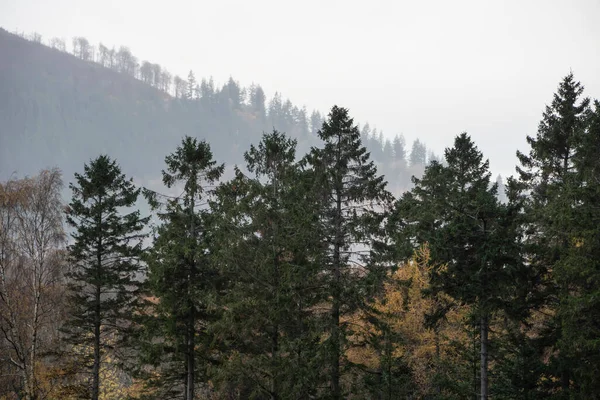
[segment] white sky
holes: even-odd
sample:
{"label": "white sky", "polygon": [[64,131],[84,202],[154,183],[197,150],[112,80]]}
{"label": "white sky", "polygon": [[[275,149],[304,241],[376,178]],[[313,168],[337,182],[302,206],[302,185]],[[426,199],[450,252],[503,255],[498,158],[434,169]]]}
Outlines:
{"label": "white sky", "polygon": [[66,38],[69,48],[71,36],[86,36],[93,44],[127,45],[138,58],[156,62],[184,78],[192,68],[198,77],[213,76],[219,85],[232,76],[244,86],[254,82],[261,84],[269,97],[277,90],[297,104],[326,111],[334,104],[347,107],[358,122],[369,122],[389,136],[403,132],[409,144],[418,136],[438,154],[462,131],[468,131],[490,161],[494,173],[512,174],[516,162],[515,149],[525,147],[525,135],[535,135],[541,114],[560,81],[571,69],[584,85],[588,96],[600,99],[600,0],[557,1],[553,0],[455,1],[311,0],[291,2],[283,0],[215,1],[172,0],[168,1],[127,0],[0,0],[0,25],[9,31],[40,32],[45,41],[54,36]]}

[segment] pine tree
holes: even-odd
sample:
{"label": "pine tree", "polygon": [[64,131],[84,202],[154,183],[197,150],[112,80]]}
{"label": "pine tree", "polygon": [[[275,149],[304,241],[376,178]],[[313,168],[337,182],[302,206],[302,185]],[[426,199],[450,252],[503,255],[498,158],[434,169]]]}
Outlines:
{"label": "pine tree", "polygon": [[406,167],[406,144],[403,134],[395,136],[393,143],[393,147],[395,159],[398,164],[400,168]]}
{"label": "pine tree", "polygon": [[190,70],[188,76],[187,83],[186,98],[190,100],[199,98],[198,97],[197,83],[195,77],[195,76],[192,70]]}
{"label": "pine tree", "polygon": [[[148,255],[150,293],[157,299],[147,322],[145,362],[158,368],[158,382],[166,392],[164,396],[182,394],[186,400],[194,399],[197,385],[207,382],[207,371],[210,358],[207,350],[211,342],[207,325],[219,317],[214,307],[214,297],[219,288],[220,281],[214,265],[211,261],[212,240],[210,215],[206,206],[207,199],[210,195],[209,186],[215,183],[223,172],[225,166],[215,164],[209,144],[186,136],[175,152],[165,158],[167,169],[163,171],[163,182],[169,189],[180,185],[184,187],[181,196],[170,198],[164,206],[165,211],[159,215],[162,223],[157,230],[153,246]],[[147,192],[154,205],[158,205],[156,193]]]}
{"label": "pine tree", "polygon": [[222,239],[219,252],[219,263],[230,285],[223,299],[224,315],[217,330],[226,343],[223,354],[224,364],[220,372],[218,388],[223,392],[240,391],[242,397],[282,399],[293,398],[309,398],[315,394],[319,369],[316,363],[315,350],[320,337],[314,326],[314,308],[318,300],[316,288],[319,264],[315,262],[315,249],[319,244],[313,231],[311,196],[306,180],[295,162],[295,141],[275,131],[264,135],[258,146],[252,146],[245,156],[248,171],[254,176],[246,176],[238,169],[234,179],[221,185],[213,212],[222,217],[219,235]]}
{"label": "pine tree", "polygon": [[467,135],[462,133],[455,139],[454,146],[445,151],[446,167],[434,161],[428,166],[422,179],[413,179],[415,188],[398,201],[396,210],[404,228],[402,234],[409,243],[428,244],[431,251],[431,260],[435,267],[432,278],[432,291],[441,291],[463,303],[472,306],[479,331],[480,357],[480,395],[482,399],[488,399],[489,328],[493,314],[503,309],[505,302],[511,291],[511,276],[520,271],[521,266],[516,248],[517,232],[511,220],[513,210],[503,206],[496,200],[497,186],[491,185],[488,163]]}
{"label": "pine tree", "polygon": [[348,335],[352,334],[352,326],[344,319],[365,304],[369,296],[369,289],[378,288],[383,274],[373,257],[380,248],[382,236],[381,228],[391,196],[385,189],[386,183],[383,176],[377,176],[377,170],[360,140],[360,132],[345,108],[334,106],[319,132],[319,136],[324,142],[324,148],[313,148],[306,158],[305,163],[313,171],[315,179],[315,191],[321,199],[318,214],[320,219],[321,239],[327,246],[323,255],[323,284],[331,307],[327,323],[328,337],[324,344],[328,366],[327,371],[330,388],[329,398],[341,399],[344,395],[340,382],[341,374],[348,365],[345,353]]}
{"label": "pine tree", "polygon": [[600,196],[600,102],[595,100],[593,111],[587,116],[585,132],[578,145],[577,153],[573,156],[573,163],[576,170],[577,187],[574,191],[574,204],[570,246],[565,260],[555,267],[559,285],[568,286],[569,290],[560,300],[559,314],[562,328],[562,339],[559,343],[560,352],[568,351],[575,362],[573,366],[573,376],[572,380],[575,393],[582,397],[593,398],[600,392],[600,383],[597,378],[600,373],[600,324],[600,248],[600,211],[598,207]]}
{"label": "pine tree", "polygon": [[[98,400],[101,385],[99,373],[104,355],[128,337],[132,327],[131,318],[137,308],[139,295],[141,266],[138,260],[142,253],[143,231],[148,218],[141,218],[138,210],[121,214],[136,203],[140,190],[135,188],[131,180],[127,180],[117,163],[106,156],[100,156],[84,166],[84,174],[75,174],[76,183],[69,185],[74,194],[67,211],[67,222],[73,229],[73,244],[68,247],[73,270],[68,274],[70,314],[65,330],[69,342],[77,347],[83,347],[85,355],[92,359],[90,399]],[[87,354],[89,348],[93,349],[93,354]]]}
{"label": "pine tree", "polygon": [[517,167],[524,192],[530,194],[526,207],[529,230],[527,237],[527,248],[530,265],[539,272],[540,277],[545,278],[546,296],[546,306],[555,311],[555,317],[549,321],[546,337],[552,354],[548,374],[554,378],[549,380],[548,392],[556,392],[559,398],[569,398],[571,390],[580,390],[572,385],[576,379],[575,370],[579,364],[574,347],[566,331],[573,328],[566,325],[571,296],[578,292],[575,288],[572,273],[588,257],[574,256],[583,250],[575,245],[582,238],[576,222],[583,214],[588,221],[593,220],[588,213],[591,209],[589,204],[581,204],[578,195],[593,187],[588,184],[585,190],[583,178],[587,173],[576,161],[590,158],[584,157],[582,152],[595,148],[586,133],[590,99],[581,98],[584,87],[574,79],[573,74],[568,74],[560,84],[551,104],[547,106],[535,137],[526,137],[531,149],[529,154],[517,153],[521,166]]}
{"label": "pine tree", "polygon": [[414,166],[418,165],[425,166],[427,161],[427,153],[425,145],[417,138],[413,143],[410,155],[410,166]]}

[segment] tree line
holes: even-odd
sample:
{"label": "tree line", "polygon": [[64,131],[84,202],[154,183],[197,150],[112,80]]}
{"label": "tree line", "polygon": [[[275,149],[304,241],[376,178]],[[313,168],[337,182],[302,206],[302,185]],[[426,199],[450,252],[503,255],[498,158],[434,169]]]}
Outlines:
{"label": "tree line", "polygon": [[[0,185],[0,396],[30,399],[108,398],[239,399],[371,398],[382,399],[585,399],[597,397],[599,360],[598,291],[600,140],[600,103],[583,97],[583,87],[571,74],[564,78],[542,117],[536,136],[527,137],[529,152],[518,152],[517,175],[506,182],[504,202],[498,199],[499,185],[492,180],[488,162],[467,133],[459,134],[440,160],[433,160],[411,189],[395,200],[362,141],[361,132],[345,108],[334,106],[316,133],[321,142],[298,158],[297,141],[278,131],[267,133],[244,153],[244,163],[229,180],[222,179],[225,165],[215,161],[209,143],[188,136],[166,157],[162,177],[164,193],[134,186],[115,160],[102,155],[88,162],[70,185],[73,197],[66,206],[60,201],[61,179],[59,170],[44,171],[32,178],[12,179]],[[143,198],[152,206],[153,215],[142,216],[137,206]]]}
{"label": "tree line", "polygon": [[[196,126],[201,124],[185,113],[191,112],[206,124],[206,130],[214,131],[215,137],[209,138],[214,152],[230,164],[243,162],[241,155],[246,148],[260,139],[259,131],[269,131],[274,128],[298,140],[298,151],[303,153],[319,143],[318,132],[325,118],[320,111],[298,106],[278,93],[268,98],[260,85],[255,84],[245,87],[231,77],[222,85],[216,84],[212,78],[196,78],[194,71],[189,71],[187,78],[172,75],[168,70],[159,64],[139,60],[127,46],[110,47],[101,43],[96,46],[83,37],[73,37],[71,47],[65,39],[54,38],[46,42],[48,46],[59,51],[71,54],[84,62],[92,62],[106,68],[136,79],[169,95],[174,104],[168,107],[180,123],[190,119],[190,125]],[[421,176],[426,165],[439,158],[418,138],[408,144],[402,133],[392,137],[385,137],[382,131],[365,122],[360,128],[362,142],[370,152],[373,159],[390,184],[390,190],[396,195],[411,187],[411,175]],[[58,130],[64,122],[61,117],[57,121],[26,121],[33,126],[47,126],[50,131],[56,123]],[[120,104],[119,108],[127,107],[127,112],[142,116],[146,110],[131,104]],[[35,43],[44,44],[41,35],[35,33],[28,35],[16,32],[18,35]],[[108,115],[103,117],[115,122],[122,119],[121,115]],[[97,114],[86,116],[76,115],[76,119],[97,119]],[[72,96],[72,90],[81,90],[81,88],[61,88],[67,92],[63,96]],[[152,105],[152,111],[156,114],[154,107],[165,105],[161,97],[158,105]],[[240,143],[240,148],[231,149],[232,141]],[[216,119],[214,127],[208,121],[212,118]],[[160,142],[162,137],[155,137],[153,141]],[[124,143],[117,147],[124,148],[130,146]],[[124,140],[121,136],[111,141]],[[136,93],[143,98],[148,94]],[[110,109],[112,102],[103,107]],[[15,130],[19,130],[20,126],[16,123]],[[90,110],[98,105],[92,104]],[[69,116],[70,108],[65,111]],[[120,125],[128,125],[125,121]],[[136,140],[144,139],[136,136]]]}

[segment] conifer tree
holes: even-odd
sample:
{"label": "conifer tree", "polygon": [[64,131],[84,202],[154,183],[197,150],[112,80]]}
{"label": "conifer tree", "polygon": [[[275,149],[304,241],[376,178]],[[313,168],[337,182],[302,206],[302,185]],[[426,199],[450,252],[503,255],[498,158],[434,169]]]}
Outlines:
{"label": "conifer tree", "polygon": [[[194,400],[196,388],[207,381],[207,370],[210,359],[207,349],[211,341],[207,326],[219,316],[214,307],[214,296],[219,284],[218,275],[211,261],[211,244],[210,215],[206,206],[207,199],[211,194],[210,188],[221,176],[225,166],[215,163],[208,143],[186,136],[176,151],[165,158],[167,168],[163,172],[163,183],[169,188],[183,188],[181,196],[169,198],[164,206],[164,212],[159,214],[162,224],[158,227],[153,245],[148,256],[150,293],[157,299],[147,323],[145,362],[158,367],[158,382],[165,391],[162,396],[182,395],[185,400]],[[153,206],[159,206],[157,193],[146,192]]]}
{"label": "conifer tree", "polygon": [[[131,180],[127,179],[115,161],[106,156],[100,156],[84,166],[84,174],[75,174],[76,182],[70,185],[73,195],[67,211],[67,222],[73,229],[73,244],[69,246],[69,253],[72,264],[71,271],[68,275],[70,314],[65,330],[69,342],[84,349],[86,367],[91,361],[91,386],[89,390],[89,399],[98,400],[100,391],[100,371],[103,358],[107,352],[128,338],[132,327],[131,318],[138,306],[141,267],[139,260],[142,253],[142,241],[147,218],[141,218],[139,211],[128,211],[136,203],[140,190],[135,188]],[[93,351],[91,355],[87,354],[90,347]]]}
{"label": "conifer tree", "polygon": [[393,148],[394,152],[395,160],[400,168],[406,167],[406,145],[404,137],[402,134],[395,136],[393,140]]}
{"label": "conifer tree", "polygon": [[224,364],[219,374],[220,388],[225,394],[237,388],[243,398],[269,398],[273,399],[308,398],[315,395],[319,373],[315,352],[321,333],[315,329],[314,308],[318,301],[317,280],[320,265],[316,261],[318,241],[313,229],[311,194],[307,189],[306,174],[301,173],[295,161],[295,141],[278,132],[274,131],[264,135],[258,146],[252,146],[245,156],[248,171],[254,176],[246,176],[238,169],[234,179],[221,185],[213,212],[222,218],[218,224],[220,228],[219,264],[229,283],[222,305],[225,312],[216,330],[226,343],[223,354]]}
{"label": "conifer tree", "polygon": [[476,325],[479,329],[480,359],[480,399],[487,399],[489,394],[488,382],[489,344],[488,339],[490,322],[493,314],[503,309],[510,292],[512,277],[522,271],[516,245],[518,232],[511,220],[515,210],[499,203],[496,197],[497,187],[491,184],[488,163],[466,133],[455,138],[454,147],[445,150],[446,167],[435,161],[428,166],[422,179],[413,178],[415,187],[398,201],[396,208],[396,218],[402,220],[403,234],[410,244],[429,245],[433,264],[432,291],[441,291],[463,303],[473,307]]}
{"label": "conifer tree", "polygon": [[360,140],[360,132],[345,108],[334,105],[318,134],[324,143],[324,148],[313,148],[304,161],[314,175],[315,192],[320,198],[318,211],[321,240],[326,246],[323,255],[322,285],[331,307],[326,323],[327,337],[324,347],[329,385],[329,398],[340,399],[345,396],[340,381],[341,374],[349,365],[346,356],[347,337],[352,334],[352,325],[345,318],[366,304],[372,289],[378,289],[384,273],[373,257],[382,247],[382,224],[386,216],[387,207],[391,200],[391,194],[386,191],[384,177],[377,174],[377,170]]}
{"label": "conifer tree", "polygon": [[427,152],[426,147],[418,138],[413,142],[410,157],[410,166],[414,166],[418,165],[425,166],[427,161]]}
{"label": "conifer tree", "polygon": [[[594,160],[598,159],[597,146],[588,127],[590,112],[590,100],[582,97],[584,88],[570,73],[562,80],[551,104],[547,106],[535,137],[526,137],[531,149],[528,154],[517,152],[521,166],[517,167],[524,192],[529,194],[526,210],[529,231],[527,237],[528,261],[544,279],[545,295],[545,304],[555,315],[547,323],[546,342],[552,355],[549,363],[547,392],[555,393],[560,398],[566,398],[581,391],[578,375],[582,372],[580,358],[585,352],[574,339],[579,328],[579,315],[587,307],[581,303],[573,306],[588,295],[589,283],[581,285],[595,268],[591,257],[594,241],[584,238],[593,231],[583,227],[589,222],[595,224],[594,209],[589,196],[597,185],[594,176]],[[582,369],[589,371],[589,365]]]}

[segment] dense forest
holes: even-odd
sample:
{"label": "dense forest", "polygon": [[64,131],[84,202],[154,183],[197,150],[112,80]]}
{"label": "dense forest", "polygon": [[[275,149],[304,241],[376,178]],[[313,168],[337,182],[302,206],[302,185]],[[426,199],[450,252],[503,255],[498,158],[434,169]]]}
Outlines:
{"label": "dense forest", "polygon": [[[76,56],[64,54],[63,44],[53,49],[2,31],[0,45],[18,61],[34,55],[64,64],[44,65],[43,81],[36,62],[20,66],[20,76],[38,80],[21,84],[31,92],[17,92],[16,86],[2,85],[3,117],[2,168],[21,169],[24,146],[31,146],[32,163],[68,160],[74,175],[45,167],[28,177],[8,176],[0,185],[0,399],[595,399],[600,391],[600,230],[600,102],[583,96],[584,87],[570,74],[562,79],[541,116],[538,131],[527,137],[529,150],[517,153],[516,175],[503,183],[492,178],[488,161],[467,133],[459,133],[440,159],[427,160],[425,145],[416,143],[424,170],[400,196],[393,193],[387,182],[396,167],[408,172],[405,149],[365,134],[346,108],[336,106],[298,132],[298,119],[283,128],[273,120],[284,109],[307,114],[290,105],[251,111],[258,85],[236,106],[229,96],[234,80],[215,92],[215,103],[188,90],[191,74],[181,90],[145,79],[137,66],[133,77],[90,59],[76,40]],[[131,179],[156,161],[160,158],[162,185],[144,186]],[[86,111],[111,106],[106,115],[121,115],[131,134],[117,130],[115,120],[89,120]],[[38,110],[30,125],[20,126],[14,110]],[[212,129],[226,137],[187,135],[187,128]],[[67,104],[80,109],[52,122],[51,106],[66,111]],[[240,138],[235,124],[258,131]],[[399,164],[384,161],[386,145]],[[126,97],[143,91],[152,102]],[[0,66],[19,76],[6,57]],[[69,200],[63,203],[64,181],[69,182]],[[105,88],[86,100],[76,96]],[[86,73],[71,75],[70,68],[84,68]],[[66,84],[73,76],[90,80]],[[182,125],[172,124],[172,112],[179,117]],[[118,143],[109,149],[102,146],[113,139]],[[38,89],[59,97],[42,97]],[[374,139],[382,153],[372,152]],[[234,167],[222,162],[233,156]]]}
{"label": "dense forest", "polygon": [[[232,78],[219,87],[211,78],[199,79],[191,70],[186,78],[173,75],[159,64],[138,60],[127,46],[109,48],[101,43],[95,46],[82,37],[74,37],[68,51],[65,39],[52,38],[45,44],[39,34],[12,34],[0,28],[0,115],[2,134],[0,138],[0,178],[6,179],[14,172],[21,176],[34,174],[41,169],[59,166],[65,175],[71,177],[83,163],[101,152],[117,159],[142,184],[149,185],[160,177],[160,163],[165,149],[186,135],[209,140],[214,156],[231,166],[244,163],[242,155],[249,145],[259,141],[262,133],[275,129],[286,133],[298,141],[298,151],[303,152],[320,143],[317,133],[323,121],[322,112],[299,107],[277,92],[269,99],[259,84],[242,87]],[[391,191],[398,194],[410,187],[412,175],[420,176],[427,162],[438,158],[419,139],[408,145],[402,135],[387,140],[380,131],[366,123],[361,126],[361,138],[380,170],[388,177]],[[226,176],[233,172],[228,168]]]}

